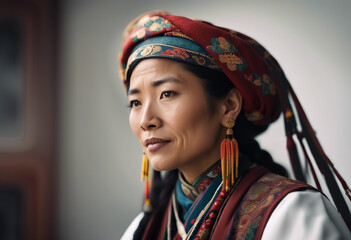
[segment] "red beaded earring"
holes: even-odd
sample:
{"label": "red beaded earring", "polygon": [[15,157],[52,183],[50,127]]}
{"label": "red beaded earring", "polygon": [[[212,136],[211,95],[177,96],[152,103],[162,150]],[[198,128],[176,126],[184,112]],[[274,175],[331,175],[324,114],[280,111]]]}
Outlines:
{"label": "red beaded earring", "polygon": [[152,208],[151,207],[151,202],[149,198],[149,160],[145,154],[145,153],[143,154],[142,165],[141,180],[144,181],[145,179],[145,192],[144,190],[145,197],[144,208],[144,212],[151,212]]}
{"label": "red beaded earring", "polygon": [[235,181],[238,177],[239,154],[238,144],[236,140],[233,136],[233,132],[232,128],[234,127],[235,121],[232,119],[228,119],[225,126],[225,127],[229,128],[227,130],[225,139],[222,141],[221,146],[221,163],[223,183],[223,189],[225,189],[225,191],[229,191],[229,190],[235,183]]}

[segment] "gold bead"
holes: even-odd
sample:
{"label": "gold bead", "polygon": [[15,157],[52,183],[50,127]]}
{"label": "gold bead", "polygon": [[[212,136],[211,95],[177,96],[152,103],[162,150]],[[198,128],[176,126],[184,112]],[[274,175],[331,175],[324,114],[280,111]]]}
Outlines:
{"label": "gold bead", "polygon": [[292,111],[288,109],[287,111],[286,109],[285,116],[287,118],[291,118],[293,115]]}
{"label": "gold bead", "polygon": [[235,123],[234,119],[229,118],[226,122],[226,127],[229,128],[233,128],[235,124]]}

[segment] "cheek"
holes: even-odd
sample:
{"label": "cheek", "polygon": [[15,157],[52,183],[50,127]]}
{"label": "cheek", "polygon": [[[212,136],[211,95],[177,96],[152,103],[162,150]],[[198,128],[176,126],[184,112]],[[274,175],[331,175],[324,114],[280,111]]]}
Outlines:
{"label": "cheek", "polygon": [[181,104],[175,108],[173,112],[172,117],[169,117],[171,125],[176,133],[177,132],[184,141],[190,141],[190,138],[193,139],[205,135],[207,131],[208,125],[213,124],[213,122],[210,117],[210,114],[208,106],[206,102],[200,103],[193,99],[185,103],[187,104]]}
{"label": "cheek", "polygon": [[129,118],[129,120],[130,126],[135,135],[139,138],[139,134],[137,133],[139,133],[138,129],[139,131],[139,123],[138,119],[137,114],[133,113],[130,113]]}

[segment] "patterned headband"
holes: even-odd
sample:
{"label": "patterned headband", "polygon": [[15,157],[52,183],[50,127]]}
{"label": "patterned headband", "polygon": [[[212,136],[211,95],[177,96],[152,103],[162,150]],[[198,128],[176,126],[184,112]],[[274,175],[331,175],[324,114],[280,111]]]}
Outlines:
{"label": "patterned headband", "polygon": [[125,78],[128,79],[132,71],[134,66],[141,60],[148,58],[166,58],[184,62],[209,68],[218,71],[222,71],[220,66],[216,62],[203,48],[194,42],[188,39],[170,36],[158,36],[146,40],[138,44],[134,49],[132,53],[129,57],[127,62],[125,74],[126,74]]}

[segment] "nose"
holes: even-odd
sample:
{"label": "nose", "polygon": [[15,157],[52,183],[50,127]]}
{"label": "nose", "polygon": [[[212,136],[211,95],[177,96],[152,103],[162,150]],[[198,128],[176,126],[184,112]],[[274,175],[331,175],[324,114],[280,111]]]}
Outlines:
{"label": "nose", "polygon": [[161,126],[161,121],[157,113],[157,107],[151,102],[147,104],[144,104],[143,108],[143,112],[140,121],[140,127],[144,130],[150,130],[158,128]]}

